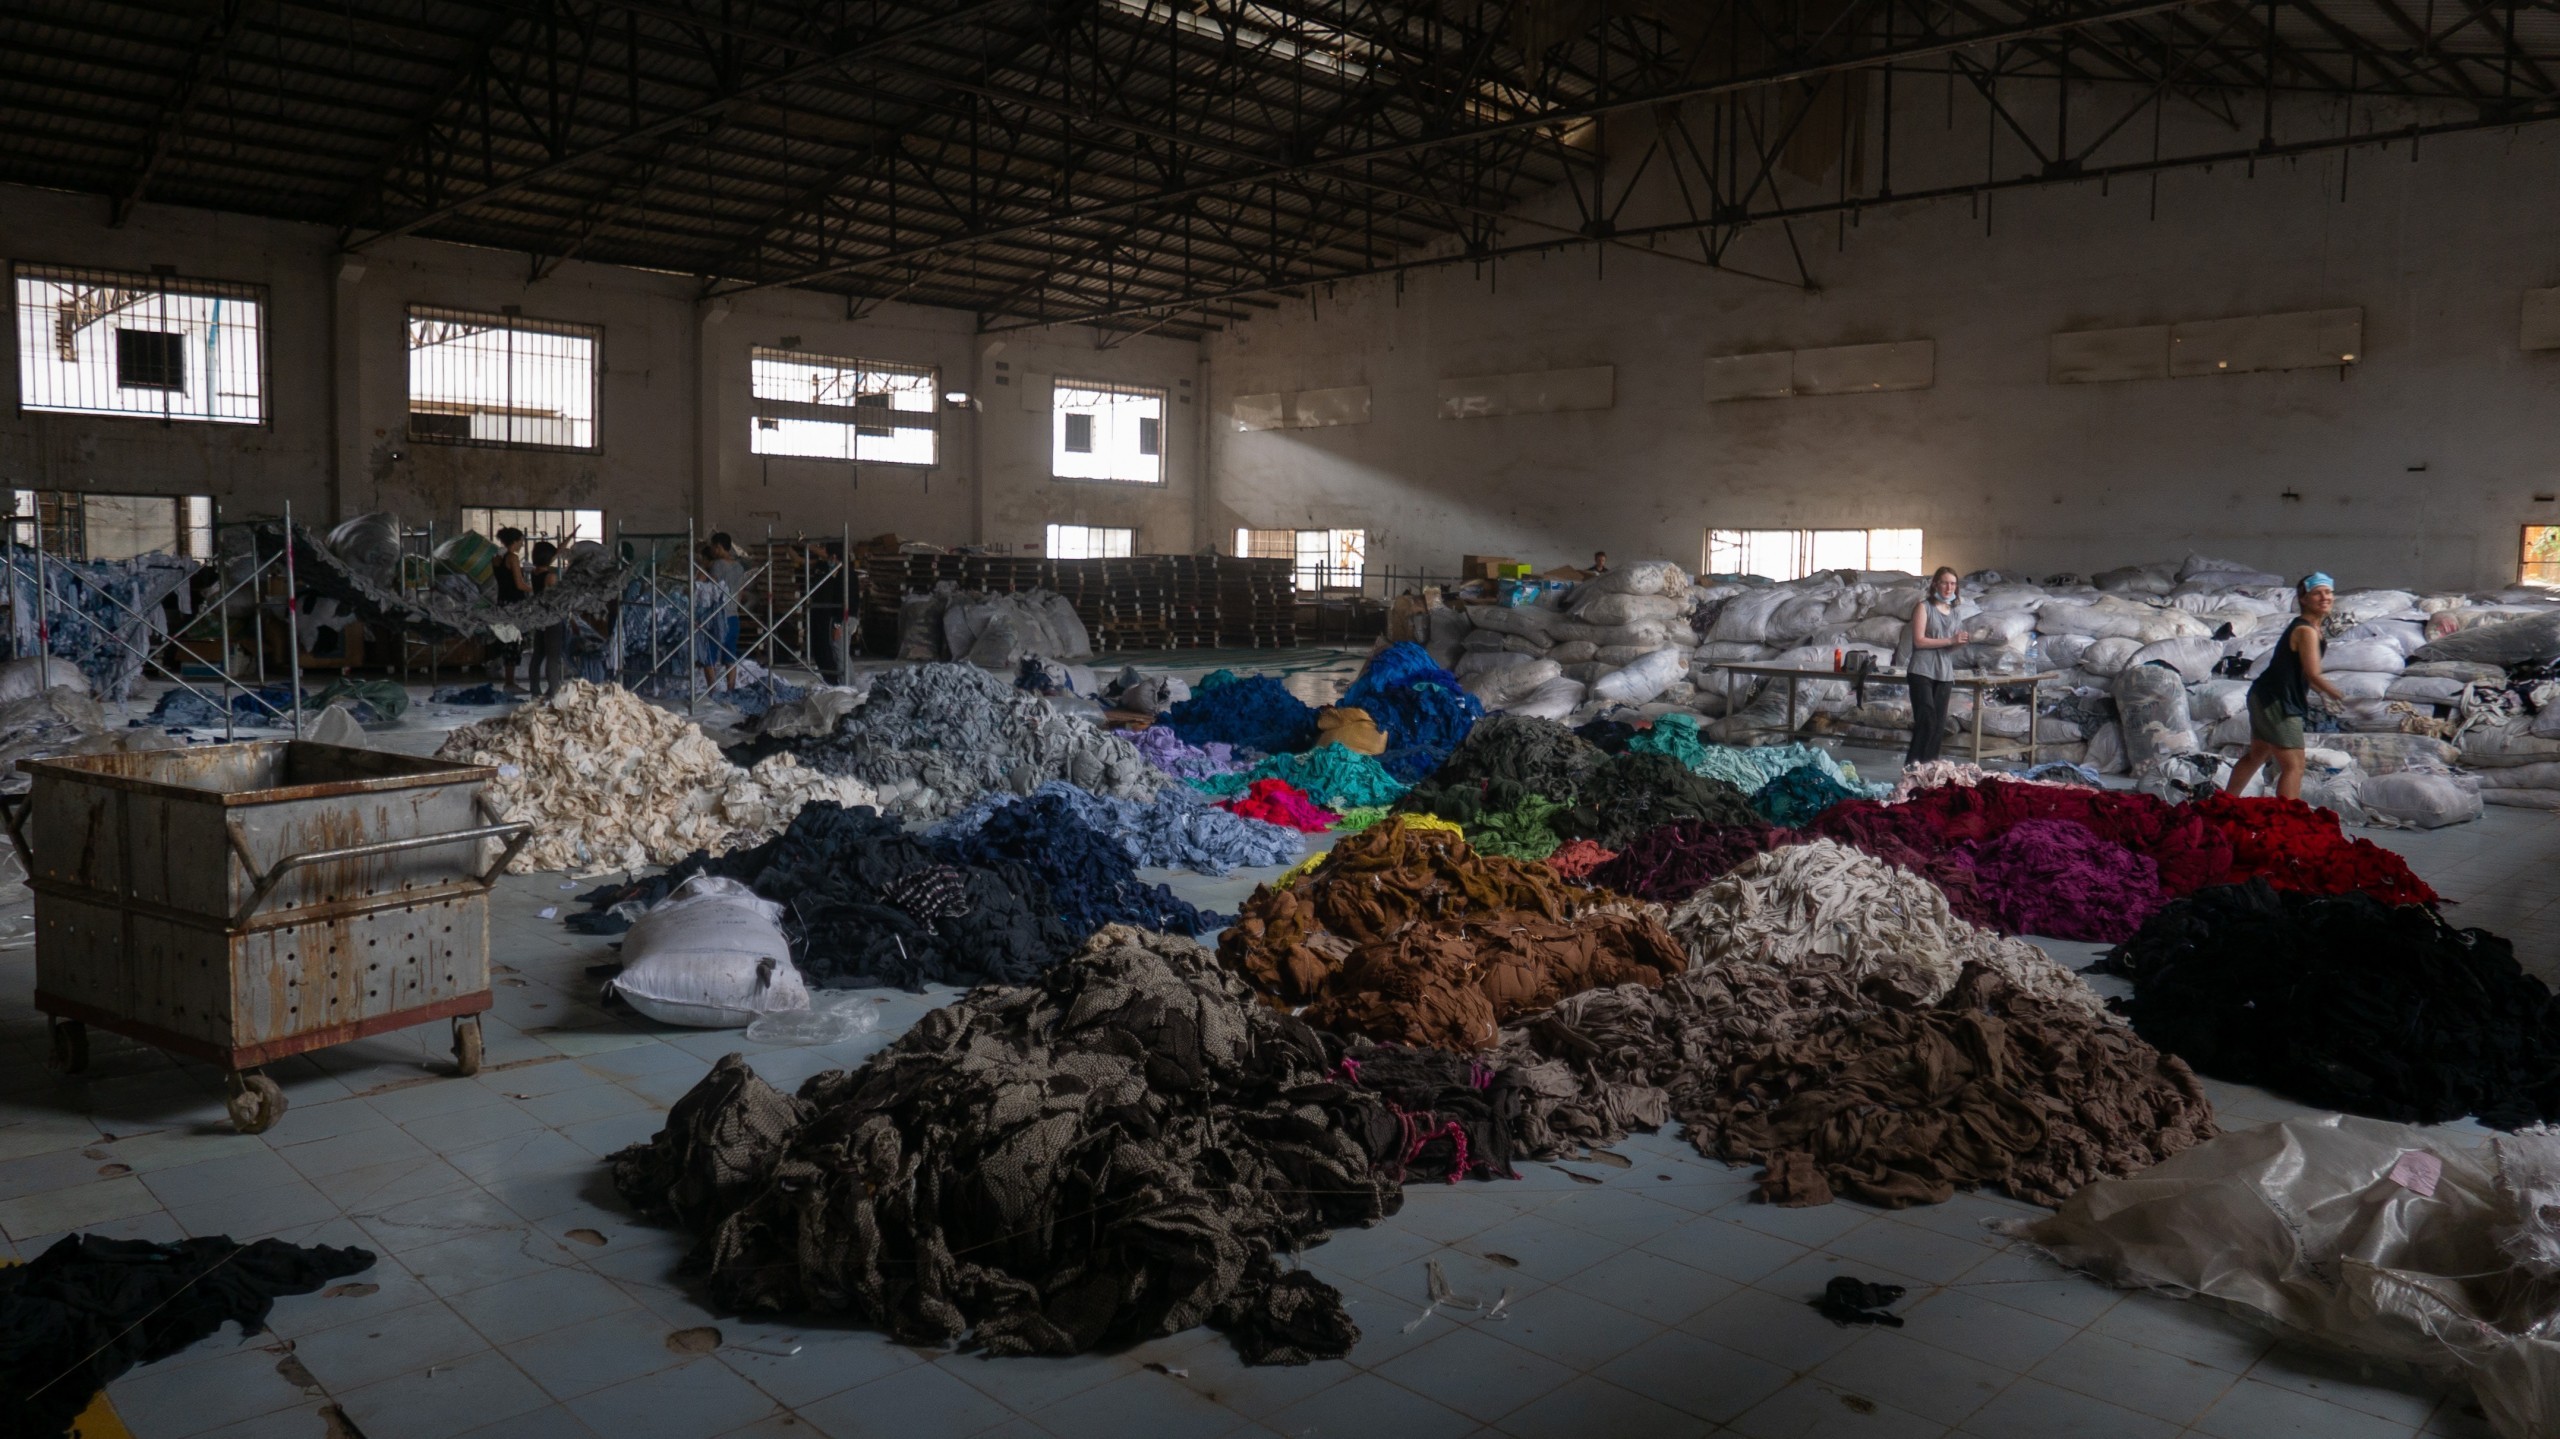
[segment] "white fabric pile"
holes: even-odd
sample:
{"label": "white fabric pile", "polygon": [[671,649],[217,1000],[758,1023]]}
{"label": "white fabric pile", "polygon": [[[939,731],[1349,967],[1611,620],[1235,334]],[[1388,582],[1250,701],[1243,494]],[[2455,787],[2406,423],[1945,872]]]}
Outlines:
{"label": "white fabric pile", "polygon": [[1744,862],[1671,911],[1666,926],[1686,946],[1694,969],[1743,962],[1788,966],[1814,954],[1836,957],[1860,980],[1883,976],[1900,988],[1934,1001],[1953,988],[1966,962],[1981,962],[2021,990],[2104,1018],[2105,1004],[2088,985],[2033,944],[1974,926],[1953,913],[1937,884],[1838,842],[1819,840],[1769,851]]}
{"label": "white fabric pile", "polygon": [[673,863],[700,848],[718,852],[761,841],[784,828],[806,803],[822,799],[846,805],[874,804],[877,795],[858,779],[820,774],[787,755],[771,756],[748,771],[730,764],[697,725],[617,687],[572,680],[556,696],[493,719],[457,729],[437,752],[439,758],[496,766],[499,772],[485,792],[492,809],[503,821],[531,821],[536,833],[511,866],[516,872],[551,870],[596,874]]}

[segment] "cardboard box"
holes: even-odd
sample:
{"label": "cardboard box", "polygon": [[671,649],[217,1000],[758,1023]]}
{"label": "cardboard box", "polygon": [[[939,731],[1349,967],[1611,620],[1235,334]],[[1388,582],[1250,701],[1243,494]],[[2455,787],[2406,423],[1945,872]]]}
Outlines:
{"label": "cardboard box", "polygon": [[1502,567],[1515,563],[1510,557],[1464,555],[1461,564],[1461,579],[1495,580],[1502,577],[1499,572]]}

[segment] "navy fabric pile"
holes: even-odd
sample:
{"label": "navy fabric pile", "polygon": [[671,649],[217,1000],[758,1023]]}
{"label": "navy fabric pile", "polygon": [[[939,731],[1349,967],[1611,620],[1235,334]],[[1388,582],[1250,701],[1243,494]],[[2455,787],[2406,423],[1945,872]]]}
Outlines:
{"label": "navy fabric pile", "polygon": [[1045,883],[1051,908],[1074,935],[1081,937],[1109,923],[1125,923],[1178,935],[1194,935],[1232,923],[1232,916],[1203,911],[1176,897],[1166,886],[1139,881],[1136,861],[1113,832],[1088,823],[1075,800],[1064,793],[1042,792],[990,810],[973,829],[935,842],[935,851],[954,864],[998,868],[1012,862],[1028,870]]}
{"label": "navy fabric pile", "polygon": [[820,802],[807,805],[775,840],[714,859],[698,853],[658,876],[627,885],[602,887],[579,897],[594,910],[570,925],[586,933],[615,933],[629,925],[613,908],[626,902],[654,903],[697,872],[736,878],[787,909],[795,963],[809,983],[826,987],[889,985],[915,990],[927,984],[1028,983],[1073,949],[1086,931],[1071,932],[1052,905],[1046,880],[1029,866],[1008,859],[989,864],[957,864],[898,822],[871,809]]}
{"label": "navy fabric pile", "polygon": [[1203,688],[1192,698],[1170,706],[1157,721],[1173,729],[1185,742],[1195,745],[1222,743],[1267,754],[1302,751],[1314,742],[1317,730],[1316,712],[1289,692],[1279,679],[1254,675]]}
{"label": "navy fabric pile", "polygon": [[521,702],[522,697],[504,694],[495,683],[484,683],[474,686],[446,686],[434,690],[429,698],[432,703],[471,706],[488,706],[511,705]]}
{"label": "navy fabric pile", "polygon": [[[221,728],[225,722],[224,712],[216,703],[188,689],[174,688],[161,695],[146,722],[168,728]],[[265,686],[232,694],[228,700],[232,716],[236,724],[259,725],[289,724],[296,698],[290,684]]]}

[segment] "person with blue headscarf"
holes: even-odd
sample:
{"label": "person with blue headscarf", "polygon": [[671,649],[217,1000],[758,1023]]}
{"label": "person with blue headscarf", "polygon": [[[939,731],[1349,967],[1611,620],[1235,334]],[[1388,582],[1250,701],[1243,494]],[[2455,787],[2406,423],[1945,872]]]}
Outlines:
{"label": "person with blue headscarf", "polygon": [[2251,735],[2250,747],[2233,769],[2225,788],[2232,794],[2241,794],[2260,768],[2272,760],[2277,767],[2276,790],[2284,798],[2299,799],[2306,763],[2304,728],[2312,688],[2338,701],[2345,695],[2321,673],[2320,662],[2325,646],[2322,624],[2335,604],[2334,582],[2328,574],[2314,571],[2297,584],[2299,614],[2289,621],[2264,669],[2251,683],[2247,698]]}

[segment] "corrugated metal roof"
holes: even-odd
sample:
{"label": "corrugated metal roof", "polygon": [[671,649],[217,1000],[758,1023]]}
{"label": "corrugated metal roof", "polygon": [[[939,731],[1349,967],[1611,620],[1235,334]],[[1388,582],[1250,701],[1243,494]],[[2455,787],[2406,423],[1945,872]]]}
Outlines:
{"label": "corrugated metal roof", "polygon": [[[2007,81],[2062,73],[2186,93],[2349,93],[2495,106],[2547,104],[2560,63],[2560,14],[2451,0],[2414,14],[2395,0],[2127,5],[1970,0],[1924,5],[1811,0],[829,0],[11,0],[0,12],[0,179],[337,225],[354,248],[400,232],[703,276],[709,290],[791,283],[1033,319],[1087,316],[1193,334],[1291,287],[1397,265],[1429,245],[1479,257],[1518,247],[1493,221],[1566,180],[1591,191],[1585,240],[1615,243],[1582,136],[1503,122],[1584,114],[1804,65],[1835,67],[1951,34],[2009,34],[1994,61]],[[1693,161],[1739,226],[1763,196],[1737,140]],[[1773,130],[1785,119],[1782,84],[1748,90]],[[1802,134],[1773,142],[1797,160],[1819,148]]]}

